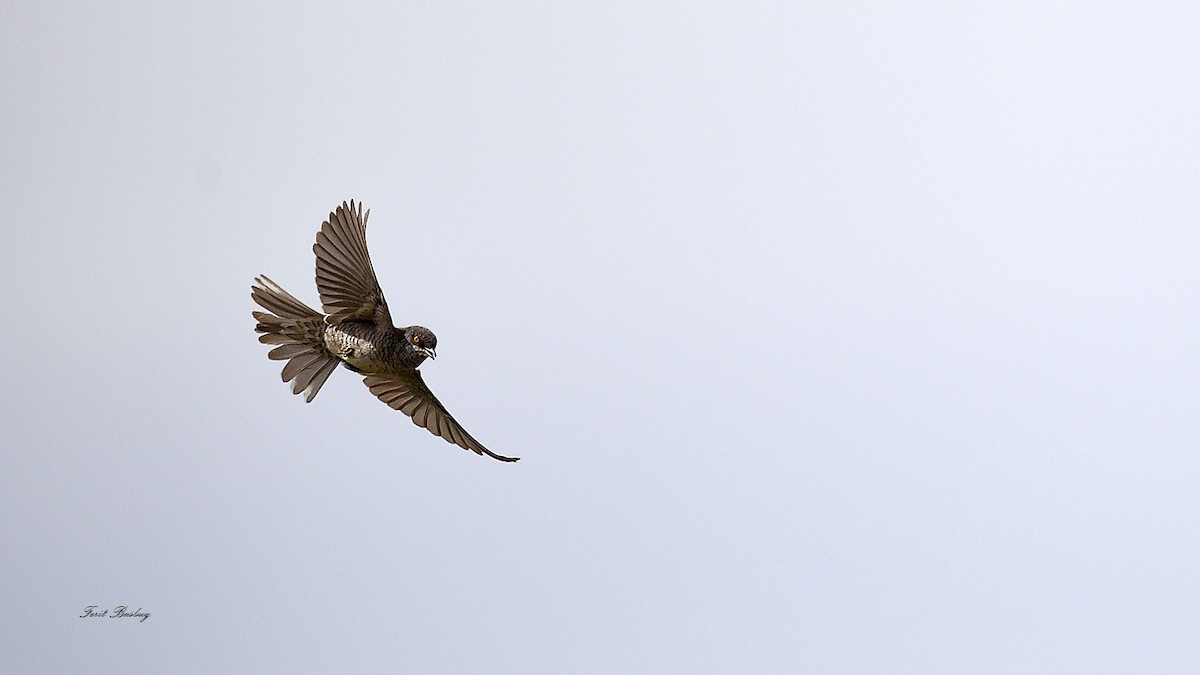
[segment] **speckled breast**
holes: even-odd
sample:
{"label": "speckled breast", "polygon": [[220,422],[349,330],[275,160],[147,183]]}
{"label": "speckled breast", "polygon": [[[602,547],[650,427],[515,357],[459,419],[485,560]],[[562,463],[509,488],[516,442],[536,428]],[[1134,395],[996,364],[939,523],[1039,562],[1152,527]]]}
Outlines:
{"label": "speckled breast", "polygon": [[386,355],[373,337],[360,335],[359,331],[347,330],[339,326],[327,326],[322,339],[327,349],[355,370],[366,373],[378,373],[390,370]]}

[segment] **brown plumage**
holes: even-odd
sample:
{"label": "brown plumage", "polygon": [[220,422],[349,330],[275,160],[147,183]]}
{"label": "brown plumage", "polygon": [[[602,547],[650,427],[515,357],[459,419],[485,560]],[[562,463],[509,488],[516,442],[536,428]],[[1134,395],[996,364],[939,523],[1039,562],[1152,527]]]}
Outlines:
{"label": "brown plumage", "polygon": [[316,258],[316,280],[324,314],[310,308],[263,275],[255,278],[251,298],[270,313],[253,311],[260,342],[277,345],[267,356],[273,360],[286,360],[281,379],[292,382],[293,394],[306,393],[305,400],[310,403],[339,363],[362,375],[369,390],[387,405],[408,415],[415,424],[459,447],[506,462],[518,460],[491,452],[459,425],[424,383],[418,368],[427,358],[436,358],[437,336],[422,326],[395,327],[373,269],[365,241],[365,229],[369,211],[364,216],[361,205],[352,201],[339,207],[322,225],[313,248]]}

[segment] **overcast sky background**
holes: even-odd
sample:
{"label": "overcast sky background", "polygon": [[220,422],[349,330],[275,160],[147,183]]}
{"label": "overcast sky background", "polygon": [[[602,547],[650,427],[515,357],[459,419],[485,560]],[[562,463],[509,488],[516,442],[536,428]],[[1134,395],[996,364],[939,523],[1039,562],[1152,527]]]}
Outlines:
{"label": "overcast sky background", "polygon": [[[0,659],[11,672],[579,672],[1195,672],[1200,666],[1200,314],[1200,11],[1194,3],[574,3],[242,4],[20,2],[0,7],[3,223],[0,275],[5,291],[0,490]],[[353,373],[337,371],[310,406],[291,394],[254,334],[248,285],[261,272],[315,306],[311,244],[323,218],[349,197],[372,208],[368,242],[394,317],[435,330],[440,358],[423,366],[426,381],[473,436],[522,462],[505,465],[449,446],[374,399]],[[79,618],[85,606],[143,608],[149,620]]]}

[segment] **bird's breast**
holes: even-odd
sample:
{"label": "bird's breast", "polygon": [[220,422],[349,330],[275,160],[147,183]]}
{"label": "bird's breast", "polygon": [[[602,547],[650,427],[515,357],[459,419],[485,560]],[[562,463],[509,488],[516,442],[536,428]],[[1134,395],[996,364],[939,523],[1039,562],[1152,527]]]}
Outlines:
{"label": "bird's breast", "polygon": [[377,340],[370,335],[362,335],[357,331],[347,330],[339,326],[327,326],[324,335],[324,342],[327,349],[336,356],[356,370],[365,373],[375,373],[384,371],[386,361]]}

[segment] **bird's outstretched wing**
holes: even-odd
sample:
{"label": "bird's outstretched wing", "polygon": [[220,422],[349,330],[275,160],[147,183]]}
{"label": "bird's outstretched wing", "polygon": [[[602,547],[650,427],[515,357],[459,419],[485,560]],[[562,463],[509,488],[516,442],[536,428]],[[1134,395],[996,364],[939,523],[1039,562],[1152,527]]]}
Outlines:
{"label": "bird's outstretched wing", "polygon": [[328,321],[334,325],[353,320],[373,321],[377,326],[389,328],[393,327],[389,311],[372,266],[366,244],[365,231],[369,210],[364,218],[361,202],[357,206],[353,200],[348,203],[344,202],[322,225],[313,248],[316,258],[316,282],[325,314],[329,315]]}
{"label": "bird's outstretched wing", "polygon": [[481,455],[485,454],[498,460],[507,462],[516,461],[520,458],[506,457],[493,453],[477,441],[457,423],[424,383],[419,371],[414,370],[403,374],[373,374],[365,376],[364,382],[373,394],[389,406],[410,416],[415,424],[452,443]]}

